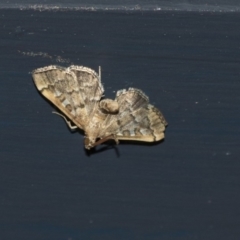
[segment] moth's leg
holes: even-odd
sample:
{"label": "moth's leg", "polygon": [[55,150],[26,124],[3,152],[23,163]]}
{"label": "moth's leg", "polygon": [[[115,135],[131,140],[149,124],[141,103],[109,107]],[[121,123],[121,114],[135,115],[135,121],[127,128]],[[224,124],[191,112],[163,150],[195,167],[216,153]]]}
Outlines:
{"label": "moth's leg", "polygon": [[117,145],[119,144],[119,141],[116,135],[114,133],[113,136],[113,141],[114,139]]}
{"label": "moth's leg", "polygon": [[64,117],[64,119],[67,124],[69,128],[73,130],[73,129],[77,129],[78,127],[77,126],[73,126],[71,125],[71,121],[68,121],[65,116],[57,112],[51,112],[58,115],[62,117],[63,119]]}
{"label": "moth's leg", "polygon": [[116,144],[119,144],[119,142],[116,135],[115,134],[111,134],[111,135],[105,137],[99,140],[92,145],[92,147],[94,147],[103,143],[109,140],[115,140]]}

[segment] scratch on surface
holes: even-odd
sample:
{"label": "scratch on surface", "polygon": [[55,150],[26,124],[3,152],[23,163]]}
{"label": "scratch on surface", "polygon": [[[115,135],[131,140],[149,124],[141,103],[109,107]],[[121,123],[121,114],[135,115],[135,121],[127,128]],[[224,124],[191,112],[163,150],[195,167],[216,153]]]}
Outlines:
{"label": "scratch on surface", "polygon": [[70,63],[70,60],[68,59],[62,58],[61,56],[55,55],[52,56],[47,53],[43,52],[26,52],[18,50],[19,53],[23,55],[32,57],[41,56],[39,57],[51,59],[58,63]]}

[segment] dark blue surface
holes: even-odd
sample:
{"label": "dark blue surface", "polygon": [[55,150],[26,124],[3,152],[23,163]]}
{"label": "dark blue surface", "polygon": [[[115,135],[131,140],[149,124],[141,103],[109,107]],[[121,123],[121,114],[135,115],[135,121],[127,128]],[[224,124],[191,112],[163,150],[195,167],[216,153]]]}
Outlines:
{"label": "dark blue surface", "polygon": [[[240,113],[239,109],[240,99],[240,47],[240,15],[235,13],[137,12],[124,12],[40,11],[0,10],[1,29],[0,34],[0,77],[1,81],[0,94],[0,188],[1,192],[0,205],[0,239],[7,239],[143,239],[229,239],[239,239],[240,211],[239,207],[240,197],[239,187],[240,153]],[[169,124],[166,133],[166,140],[158,144],[144,144],[122,143],[116,148],[88,155],[83,147],[83,136],[77,132],[72,134],[62,119],[50,113],[55,108],[38,93],[29,74],[33,69],[51,64],[70,65],[71,63],[88,66],[97,70],[102,65],[102,79],[107,97],[115,98],[115,91],[123,88],[134,87],[140,88],[149,96],[152,103],[162,110]],[[63,58],[63,63],[56,61]]]}

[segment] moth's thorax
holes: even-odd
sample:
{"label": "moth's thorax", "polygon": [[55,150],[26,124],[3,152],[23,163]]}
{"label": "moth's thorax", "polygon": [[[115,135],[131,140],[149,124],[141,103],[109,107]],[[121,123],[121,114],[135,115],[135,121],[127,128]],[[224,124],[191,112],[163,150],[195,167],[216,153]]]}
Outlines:
{"label": "moth's thorax", "polygon": [[102,125],[107,116],[107,114],[105,114],[99,109],[97,109],[95,113],[91,118],[89,121],[89,123],[86,127],[85,130],[86,134],[84,142],[85,148],[88,149],[92,148],[97,139],[101,137],[99,133],[100,133]]}
{"label": "moth's thorax", "polygon": [[91,138],[92,140],[97,138],[100,137],[99,134],[100,130],[101,132],[102,125],[104,121],[108,115],[102,112],[101,109],[97,109],[94,114],[90,119],[88,124],[85,128],[86,136],[88,136],[90,140]]}

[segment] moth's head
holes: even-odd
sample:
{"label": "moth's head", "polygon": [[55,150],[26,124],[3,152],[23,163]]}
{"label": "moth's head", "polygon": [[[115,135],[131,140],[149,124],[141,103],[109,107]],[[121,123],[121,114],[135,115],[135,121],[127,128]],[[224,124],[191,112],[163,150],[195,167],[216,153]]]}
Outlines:
{"label": "moth's head", "polygon": [[84,139],[84,142],[85,148],[89,150],[90,149],[93,147],[94,147],[95,139],[92,139],[86,136]]}

